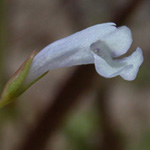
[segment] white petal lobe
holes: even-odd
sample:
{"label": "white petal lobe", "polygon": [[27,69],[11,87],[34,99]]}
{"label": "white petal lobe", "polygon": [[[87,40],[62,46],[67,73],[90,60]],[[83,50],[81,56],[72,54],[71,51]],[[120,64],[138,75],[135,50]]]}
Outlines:
{"label": "white petal lobe", "polygon": [[139,68],[143,62],[143,57],[142,50],[138,47],[134,53],[128,57],[124,58],[125,59],[121,62],[124,62],[128,64],[132,65],[134,66],[130,69],[126,71],[124,70],[121,74],[121,75],[125,80],[129,80],[130,81],[135,79],[137,75]]}
{"label": "white petal lobe", "polygon": [[117,30],[111,33],[109,34],[111,35],[108,35],[101,41],[105,42],[106,45],[111,49],[111,53],[112,57],[115,57],[120,56],[126,53],[130,47],[132,42],[132,37],[131,32],[129,28],[125,26],[121,26],[123,27],[118,27]]}

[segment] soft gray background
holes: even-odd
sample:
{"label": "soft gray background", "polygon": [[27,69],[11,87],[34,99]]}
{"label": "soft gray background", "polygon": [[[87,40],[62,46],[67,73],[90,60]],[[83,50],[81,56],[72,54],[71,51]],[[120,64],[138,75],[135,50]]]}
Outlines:
{"label": "soft gray background", "polygon": [[[51,42],[69,35],[83,28],[77,24],[70,10],[75,8],[71,1],[67,5],[61,0],[13,0],[11,1],[5,1],[5,5],[0,2],[0,9],[4,11],[1,14],[1,29],[2,33],[0,53],[0,71],[0,77],[1,87],[8,80],[15,71],[30,54],[34,50],[40,50]],[[149,42],[150,36],[150,0],[145,0],[139,5],[131,16],[126,20],[125,24],[132,30],[133,38],[133,43],[129,53],[133,52],[137,46],[142,47],[145,59],[136,80],[131,82],[125,81],[118,77],[115,80],[111,86],[112,87],[108,95],[109,102],[108,106],[109,118],[112,124],[112,128],[117,132],[119,132],[121,140],[123,144],[122,150],[150,150],[150,65],[150,46]],[[0,111],[0,149],[5,150],[16,150],[20,142],[24,140],[24,136],[27,131],[34,126],[40,115],[53,100],[54,97],[70,75],[74,72],[75,67],[70,68],[63,68],[51,71],[22,95],[17,101]],[[98,149],[99,146],[103,138],[101,124],[98,116],[99,114],[96,106],[94,89],[91,92],[87,94],[85,93],[81,98],[81,102],[72,110],[62,126],[55,134],[51,140],[47,144],[47,150],[77,150]],[[124,7],[130,3],[130,0],[78,0],[77,2],[79,10],[75,10],[82,15],[77,15],[77,19],[86,27],[99,23],[107,22],[111,21],[117,9]]]}

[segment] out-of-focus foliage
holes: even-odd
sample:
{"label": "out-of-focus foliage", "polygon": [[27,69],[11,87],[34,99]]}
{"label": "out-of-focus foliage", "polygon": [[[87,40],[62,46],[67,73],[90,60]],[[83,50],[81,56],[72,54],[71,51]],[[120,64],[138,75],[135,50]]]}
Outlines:
{"label": "out-of-focus foliage", "polygon": [[[70,116],[66,123],[64,127],[65,128],[64,132],[68,141],[68,142],[70,146],[70,150],[73,146],[74,148],[74,150],[92,150],[96,148],[96,146],[94,148],[94,144],[96,145],[97,143],[93,139],[93,137],[98,137],[97,132],[99,129],[100,125],[98,121],[99,120],[97,112],[93,111],[80,111]],[[94,139],[96,140],[96,138]]]}
{"label": "out-of-focus foliage", "polygon": [[6,2],[3,0],[1,0],[0,3],[0,93],[5,81],[5,77],[4,72],[5,71],[4,68],[5,64],[4,59],[5,61],[4,56],[5,52],[4,52],[6,47],[7,33],[7,21],[6,23],[7,18],[6,7]]}

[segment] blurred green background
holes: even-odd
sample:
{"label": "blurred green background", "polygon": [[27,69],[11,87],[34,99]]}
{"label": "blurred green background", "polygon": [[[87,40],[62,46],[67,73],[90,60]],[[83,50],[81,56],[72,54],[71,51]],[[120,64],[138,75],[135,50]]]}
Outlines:
{"label": "blurred green background", "polygon": [[[98,84],[97,89],[91,88],[90,92],[84,92],[80,97],[77,104],[67,114],[63,122],[57,130],[47,142],[46,146],[46,150],[150,150],[150,63],[150,4],[150,0],[143,0],[138,5],[127,17],[123,24],[128,26],[132,30],[133,42],[129,53],[133,52],[137,46],[142,48],[144,55],[144,62],[141,67],[136,80],[131,82],[125,81],[119,77],[112,79],[106,79],[100,76],[96,79]],[[125,8],[131,3],[131,0],[45,0],[0,0],[0,92],[6,82],[30,54],[34,50],[39,50],[54,41],[69,35],[84,28],[95,24],[112,21]],[[76,67],[70,68],[62,68],[51,71],[42,79],[34,85],[13,103],[3,109],[0,110],[0,150],[19,150],[19,146],[23,143],[25,136],[37,123],[42,114],[47,108],[47,106],[52,104],[55,97],[62,86],[71,75]],[[104,98],[105,103],[98,103]],[[101,97],[101,93],[106,95]]]}

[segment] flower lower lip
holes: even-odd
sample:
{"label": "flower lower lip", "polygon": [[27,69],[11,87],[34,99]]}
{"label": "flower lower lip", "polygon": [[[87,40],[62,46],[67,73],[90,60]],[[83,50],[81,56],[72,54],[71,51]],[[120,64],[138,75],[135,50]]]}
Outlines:
{"label": "flower lower lip", "polygon": [[114,76],[118,75],[119,72],[123,72],[125,69],[126,72],[130,71],[131,68],[132,70],[133,65],[128,65],[126,66],[117,72],[111,75],[110,76],[110,77],[114,77]]}

